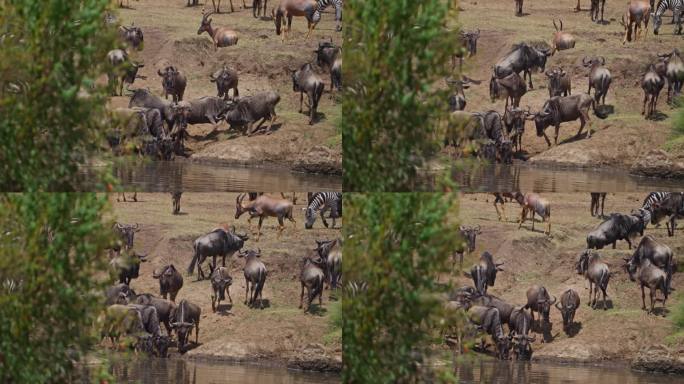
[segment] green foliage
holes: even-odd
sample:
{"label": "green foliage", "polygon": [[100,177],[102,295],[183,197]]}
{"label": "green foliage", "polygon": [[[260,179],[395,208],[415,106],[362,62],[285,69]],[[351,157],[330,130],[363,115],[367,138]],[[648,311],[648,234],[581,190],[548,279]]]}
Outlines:
{"label": "green foliage", "polygon": [[450,255],[458,246],[455,197],[451,194],[408,193],[346,194],[345,209],[352,220],[345,223],[345,261],[343,265],[345,281],[368,282],[368,289],[352,296],[348,292],[343,298],[343,381],[349,383],[396,383],[417,382],[429,376],[438,381],[449,379],[447,372],[432,372],[430,364],[424,364],[419,370],[416,363],[429,358],[427,349],[436,339],[443,328],[444,313],[439,294],[444,292],[449,286],[437,283],[438,274],[450,271]]}
{"label": "green foliage", "polygon": [[[678,331],[684,331],[684,302],[683,302],[677,306],[673,309],[672,317],[673,323],[675,327]],[[680,295],[680,299],[684,299],[684,296]]]}
{"label": "green foliage", "polygon": [[101,307],[102,285],[94,280],[94,276],[102,276],[102,282],[107,281],[104,247],[108,244],[111,231],[103,222],[101,214],[107,198],[93,194],[41,193],[0,195],[0,320],[0,383],[37,383],[66,382],[74,372],[73,361],[81,357],[94,341],[86,330],[90,328],[97,310]]}
{"label": "green foliage", "polygon": [[78,165],[84,163],[103,141],[104,114],[106,102],[106,87],[95,82],[105,71],[106,54],[114,45],[114,33],[104,23],[104,13],[110,0],[65,1],[61,0],[27,1],[0,1],[0,90],[0,186],[3,191],[36,190],[67,191],[78,189],[81,180],[78,171]]}
{"label": "green foliage", "polygon": [[345,93],[343,97],[343,127],[344,189],[354,191],[387,191],[412,190],[417,182],[416,168],[437,149],[437,127],[447,118],[446,93],[435,86],[447,76],[451,55],[457,48],[457,31],[444,28],[455,19],[455,2],[450,0],[417,0],[413,1],[381,0],[350,0],[345,5],[346,18],[344,54]]}

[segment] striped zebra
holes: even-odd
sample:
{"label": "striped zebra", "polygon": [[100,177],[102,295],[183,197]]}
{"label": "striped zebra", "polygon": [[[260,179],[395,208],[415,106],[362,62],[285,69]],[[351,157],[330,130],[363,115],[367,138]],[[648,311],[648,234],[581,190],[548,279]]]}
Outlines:
{"label": "striped zebra", "polygon": [[656,36],[662,23],[662,17],[664,13],[668,10],[672,10],[673,14],[673,20],[676,25],[675,27],[674,34],[682,34],[682,14],[684,11],[684,0],[660,0],[655,10],[652,14],[654,20],[653,23],[653,31]]}
{"label": "striped zebra", "polygon": [[368,285],[365,281],[356,282],[358,281],[351,281],[346,284],[345,289],[346,296],[349,298],[353,298],[361,294],[367,293]]}
{"label": "striped zebra", "polygon": [[665,200],[670,194],[669,192],[652,192],[647,195],[642,205],[642,209],[646,210],[650,216],[645,218],[644,222],[651,222],[651,224],[659,226],[659,222],[661,221],[664,216],[657,217],[654,213],[653,203],[659,203]]}
{"label": "striped zebra", "polygon": [[323,214],[327,211],[331,212],[330,217],[333,221],[332,228],[335,228],[336,218],[341,216],[342,193],[337,192],[318,192],[313,194],[306,209],[305,217],[306,217],[305,229],[311,229],[316,219],[316,212],[319,211],[324,225],[327,229],[328,224]]}
{"label": "striped zebra", "polygon": [[336,30],[341,31],[342,29],[340,24],[342,17],[343,0],[317,0],[317,8],[313,15],[313,22],[318,23],[321,18],[321,12],[331,5],[335,7]]}

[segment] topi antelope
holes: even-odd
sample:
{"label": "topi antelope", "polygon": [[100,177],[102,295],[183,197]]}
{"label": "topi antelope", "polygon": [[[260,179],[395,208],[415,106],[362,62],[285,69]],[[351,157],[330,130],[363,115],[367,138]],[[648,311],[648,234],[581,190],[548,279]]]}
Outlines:
{"label": "topi antelope", "polygon": [[238,44],[238,36],[236,32],[225,27],[220,27],[212,28],[211,23],[212,19],[208,17],[215,12],[203,13],[201,24],[198,30],[197,34],[200,35],[204,32],[208,33],[212,39],[215,51],[220,47],[226,47]]}
{"label": "topi antelope", "polygon": [[284,219],[286,218],[295,224],[297,223],[293,218],[293,204],[290,200],[284,199],[280,199],[265,195],[258,196],[255,200],[244,203],[243,201],[246,194],[239,194],[236,199],[236,210],[235,219],[237,220],[244,212],[249,212],[248,224],[251,230],[251,220],[258,215],[259,219],[257,234],[255,241],[258,241],[261,233],[260,231],[264,217],[277,217],[279,224],[279,228],[278,237],[280,237],[284,228]]}

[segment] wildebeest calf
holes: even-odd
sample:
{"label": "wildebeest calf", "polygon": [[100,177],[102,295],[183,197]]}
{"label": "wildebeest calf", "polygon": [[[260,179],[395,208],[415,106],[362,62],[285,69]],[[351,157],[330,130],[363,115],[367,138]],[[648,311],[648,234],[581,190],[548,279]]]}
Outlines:
{"label": "wildebeest calf", "polygon": [[155,279],[159,279],[160,294],[165,300],[169,294],[170,300],[174,302],[178,292],[183,287],[183,278],[180,272],[175,267],[173,264],[168,264],[160,269],[153,271],[153,276]]}
{"label": "wildebeest calf", "polygon": [[318,104],[324,90],[324,84],[320,78],[314,73],[312,65],[310,63],[306,63],[297,70],[292,73],[293,91],[300,93],[300,104],[299,113],[302,113],[303,110],[302,106],[304,93],[306,93],[308,98],[309,112],[309,124],[313,125],[316,116]]}
{"label": "wildebeest calf", "polygon": [[198,344],[199,324],[201,311],[200,307],[184,299],[183,299],[171,314],[172,321],[171,326],[176,332],[177,336],[178,349],[180,353],[184,353],[187,349],[187,345],[189,344],[189,336],[191,335],[192,329],[194,326],[196,338],[195,343]]}
{"label": "wildebeest calf", "polygon": [[225,294],[227,290],[229,303],[232,305],[232,299],[230,295],[230,286],[232,283],[232,278],[229,273],[228,269],[224,267],[217,267],[212,273],[210,278],[212,286],[212,293],[211,297],[212,303],[212,311],[215,312],[219,306],[221,300],[225,300]]}
{"label": "wildebeest calf", "polygon": [[317,295],[319,298],[319,307],[322,306],[322,294],[325,277],[324,268],[325,270],[325,264],[323,259],[319,257],[314,258],[307,256],[302,259],[301,263],[300,280],[301,286],[300,303],[299,308],[302,310],[303,306],[304,290],[307,289],[307,304],[305,312],[309,312],[311,308],[311,304]]}
{"label": "wildebeest calf", "polygon": [[563,292],[560,298],[560,302],[555,303],[556,308],[560,311],[563,319],[563,329],[567,332],[568,328],[574,323],[574,318],[576,310],[580,307],[580,301],[579,294],[572,289],[568,289]]}
{"label": "wildebeest calf", "polygon": [[576,266],[577,273],[584,276],[589,281],[590,289],[590,299],[588,303],[592,308],[596,307],[598,295],[598,290],[601,289],[603,296],[603,304],[604,310],[607,310],[606,292],[610,277],[610,272],[608,266],[602,262],[599,255],[588,249],[582,253]]}

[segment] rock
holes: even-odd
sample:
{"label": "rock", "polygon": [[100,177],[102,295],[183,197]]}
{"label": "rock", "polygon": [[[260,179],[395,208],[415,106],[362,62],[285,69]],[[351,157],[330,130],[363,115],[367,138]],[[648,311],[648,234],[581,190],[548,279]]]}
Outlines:
{"label": "rock", "polygon": [[634,163],[629,173],[646,176],[672,178],[684,178],[684,162],[672,159],[668,153],[663,150],[658,149],[654,149],[640,156]]}
{"label": "rock", "polygon": [[323,146],[314,146],[307,152],[299,157],[294,163],[293,170],[302,172],[338,175],[342,175],[342,162],[341,157],[328,148]]}
{"label": "rock", "polygon": [[327,353],[324,346],[320,344],[308,344],[305,348],[296,353],[288,362],[287,367],[291,369],[325,372],[340,372],[342,367],[342,361],[340,356],[332,356]]}
{"label": "rock", "polygon": [[634,359],[631,364],[632,369],[643,371],[667,373],[672,374],[684,374],[684,356],[672,351],[663,345],[652,345],[641,350]]}

